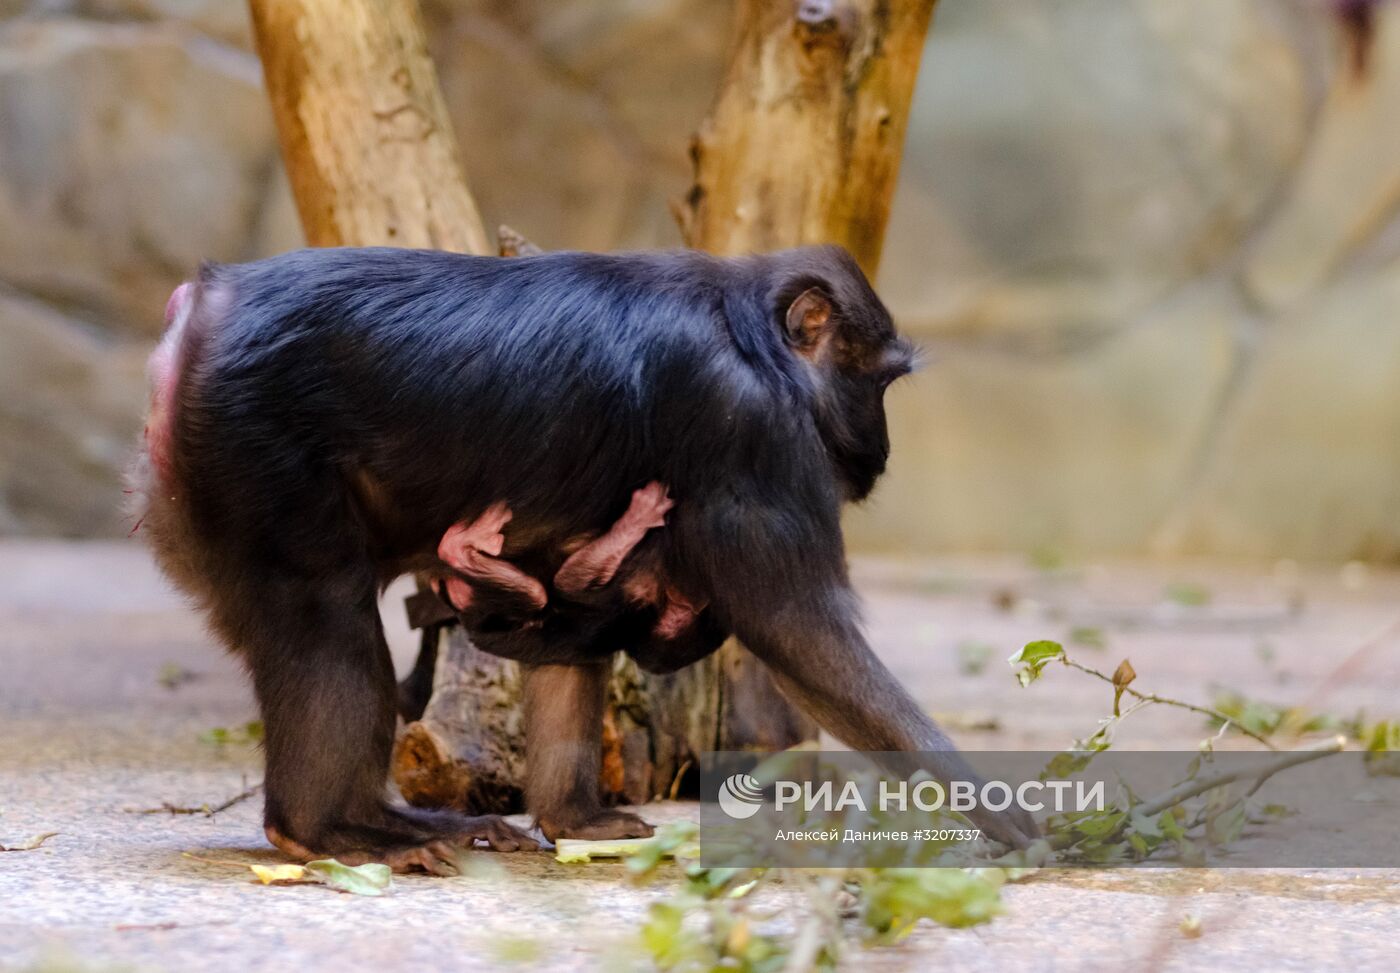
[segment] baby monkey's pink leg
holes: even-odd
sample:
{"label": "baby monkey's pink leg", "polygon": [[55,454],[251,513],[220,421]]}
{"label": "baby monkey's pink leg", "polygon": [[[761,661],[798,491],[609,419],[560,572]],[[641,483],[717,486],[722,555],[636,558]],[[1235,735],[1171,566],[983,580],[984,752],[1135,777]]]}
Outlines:
{"label": "baby monkey's pink leg", "polygon": [[625,559],[650,529],[665,526],[665,513],[672,508],[673,502],[667,495],[667,487],[654,481],[634,492],[628,509],[607,532],[573,553],[560,568],[554,578],[554,586],[563,594],[578,594],[608,585]]}
{"label": "baby monkey's pink leg", "polygon": [[447,597],[459,612],[469,607],[473,600],[472,582],[516,597],[534,609],[543,608],[547,600],[546,592],[540,582],[498,557],[504,547],[503,527],[511,520],[512,513],[503,501],[490,507],[473,522],[455,524],[445,532],[438,549],[439,559],[464,577],[448,576],[446,580]]}

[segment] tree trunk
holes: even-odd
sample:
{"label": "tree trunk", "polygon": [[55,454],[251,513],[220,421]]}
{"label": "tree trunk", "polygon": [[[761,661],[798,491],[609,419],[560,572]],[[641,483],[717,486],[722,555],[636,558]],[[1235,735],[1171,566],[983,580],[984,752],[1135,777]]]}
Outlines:
{"label": "tree trunk", "polygon": [[849,248],[869,277],[875,278],[895,187],[915,81],[935,0],[739,0],[729,64],[712,112],[693,139],[694,184],[674,209],[688,246],[723,254],[759,252],[806,244],[837,243]]}
{"label": "tree trunk", "polygon": [[420,14],[415,0],[249,0],[253,26],[286,166],[308,242],[314,246],[394,246],[431,248],[481,254],[493,252],[467,183],[433,64],[428,54]]}
{"label": "tree trunk", "polygon": [[[694,185],[673,208],[688,246],[730,256],[809,244],[838,243],[850,250],[870,278],[875,278],[896,182],[916,77],[935,0],[739,0],[728,66],[716,101],[693,141]],[[713,667],[722,707],[720,749],[779,749],[816,736],[816,726],[778,693],[764,669],[733,639],[707,664]]]}

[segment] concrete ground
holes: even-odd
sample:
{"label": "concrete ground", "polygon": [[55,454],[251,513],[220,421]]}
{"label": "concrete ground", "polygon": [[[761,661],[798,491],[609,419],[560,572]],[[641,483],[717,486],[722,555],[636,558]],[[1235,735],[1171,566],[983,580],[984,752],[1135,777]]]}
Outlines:
{"label": "concrete ground", "polygon": [[[469,875],[453,880],[400,876],[386,898],[359,898],[314,887],[261,887],[239,869],[184,857],[274,863],[279,858],[263,841],[256,797],[212,817],[138,812],[160,806],[217,804],[260,778],[259,756],[252,746],[202,742],[212,727],[238,728],[257,715],[241,672],[210,643],[197,618],[160,582],[139,544],[0,543],[0,846],[40,832],[60,832],[36,851],[0,853],[0,969],[247,971],[253,969],[432,970],[645,968],[634,943],[637,923],[664,888],[634,889],[616,865],[561,866],[546,854],[474,855]],[[1002,660],[1026,639],[1064,637],[1074,624],[1099,627],[1108,647],[1072,649],[1080,660],[1108,671],[1130,656],[1143,689],[1209,702],[1218,686],[1342,715],[1400,716],[1400,575],[1359,569],[1300,572],[1285,564],[1258,569],[1118,564],[1047,573],[1016,559],[919,563],[860,562],[855,573],[868,602],[872,641],[916,694],[971,749],[1050,749],[1087,734],[1111,704],[1107,687],[1059,668],[1029,690],[1018,689]],[[1007,915],[968,931],[923,926],[899,947],[855,952],[849,967],[897,970],[1396,970],[1400,963],[1400,870],[1047,871],[1006,891]],[[1124,725],[1119,745],[1142,748],[1191,747],[1205,732],[1190,714],[1148,711]],[[654,821],[693,814],[694,807],[671,805],[645,809]],[[1209,605],[1189,609],[1161,596],[1174,585],[1178,601],[1208,593]],[[1395,790],[1383,790],[1377,811],[1400,817]],[[1187,939],[1178,927],[1186,915],[1200,918],[1201,936]],[[393,632],[399,662],[407,662],[407,632]]]}

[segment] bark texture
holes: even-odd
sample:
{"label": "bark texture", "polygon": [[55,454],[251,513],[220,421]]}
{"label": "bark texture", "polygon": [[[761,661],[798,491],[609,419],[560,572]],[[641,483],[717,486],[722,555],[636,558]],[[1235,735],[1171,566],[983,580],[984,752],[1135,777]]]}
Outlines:
{"label": "bark texture", "polygon": [[433,63],[428,55],[419,8],[415,0],[249,0],[253,25],[286,165],[308,242],[313,246],[376,245],[431,248],[483,254],[491,252],[489,240],[467,183]]}
{"label": "bark texture", "polygon": [[728,68],[715,104],[692,144],[695,183],[675,210],[688,246],[724,254],[758,252],[811,243],[839,243],[851,250],[869,277],[875,277],[896,181],[917,73],[935,0],[739,0]]}

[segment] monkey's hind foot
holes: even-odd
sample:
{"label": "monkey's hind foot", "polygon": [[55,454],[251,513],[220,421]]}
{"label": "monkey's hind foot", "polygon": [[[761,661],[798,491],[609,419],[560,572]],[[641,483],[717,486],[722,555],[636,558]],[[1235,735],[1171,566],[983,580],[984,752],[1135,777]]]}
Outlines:
{"label": "monkey's hind foot", "polygon": [[560,838],[569,838],[591,840],[612,840],[651,837],[655,828],[636,815],[618,809],[601,809],[585,816],[576,816],[566,812],[556,815],[542,816],[537,823],[544,835],[552,842]]}
{"label": "monkey's hind foot", "polygon": [[460,873],[459,858],[480,840],[494,850],[506,852],[538,849],[538,842],[497,815],[470,817],[448,812],[428,812],[395,808],[393,825],[370,828],[355,826],[324,829],[316,842],[309,845],[296,840],[269,823],[265,829],[268,840],[286,855],[301,862],[332,857],[344,864],[382,863],[401,873],[421,870],[429,874],[450,877]]}

